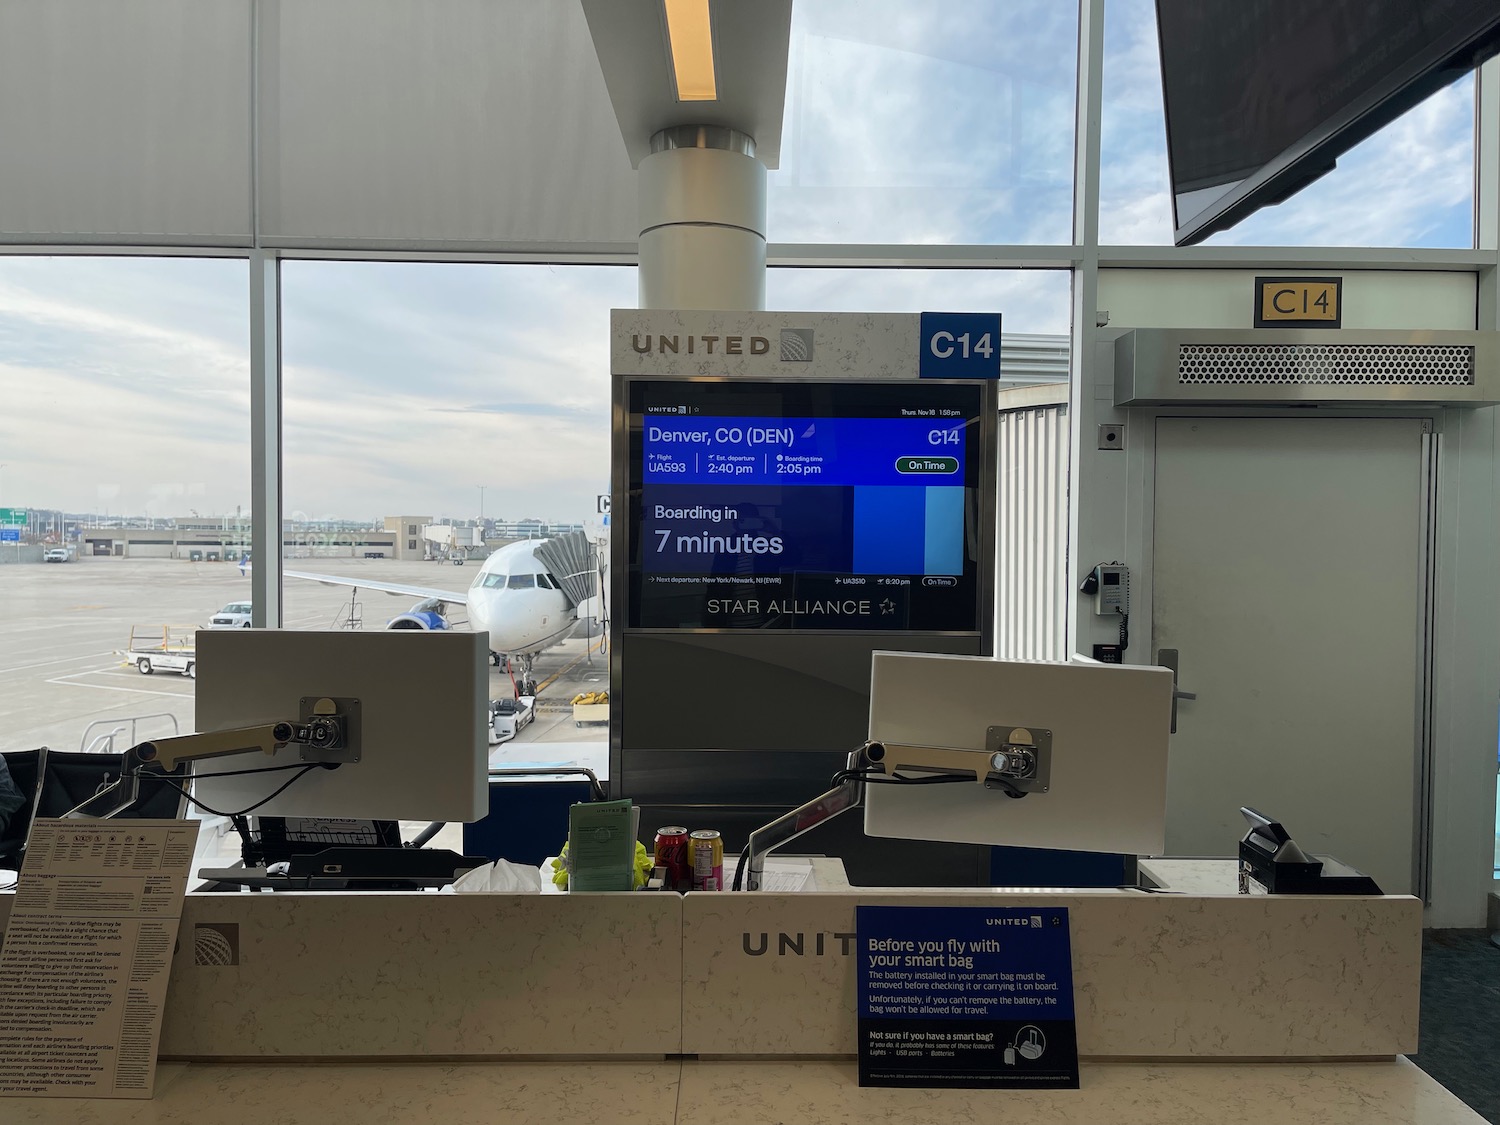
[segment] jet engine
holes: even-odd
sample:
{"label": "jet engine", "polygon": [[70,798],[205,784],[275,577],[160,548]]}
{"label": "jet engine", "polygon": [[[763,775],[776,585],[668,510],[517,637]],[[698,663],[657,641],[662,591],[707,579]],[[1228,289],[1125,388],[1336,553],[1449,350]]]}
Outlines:
{"label": "jet engine", "polygon": [[433,598],[418,603],[407,612],[391,619],[385,627],[389,630],[412,630],[431,631],[446,630],[451,627],[446,617],[446,604],[441,599]]}

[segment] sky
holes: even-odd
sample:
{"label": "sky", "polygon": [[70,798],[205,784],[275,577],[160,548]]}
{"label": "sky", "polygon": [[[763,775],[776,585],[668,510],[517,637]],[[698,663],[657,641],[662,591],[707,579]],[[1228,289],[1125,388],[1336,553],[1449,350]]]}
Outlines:
{"label": "sky", "polygon": [[[462,519],[488,517],[583,520],[608,482],[608,309],[636,304],[635,270],[615,267],[292,261],[284,269],[285,510],[292,517],[370,519],[396,513]],[[799,0],[794,10],[781,167],[769,174],[768,225],[773,243],[1046,244],[1070,241],[1076,10],[1055,0]],[[235,259],[0,257],[0,504],[115,515],[218,516],[249,508],[248,266]],[[1214,237],[1210,244],[1463,247],[1471,245],[1473,84],[1463,79],[1341,158],[1339,168],[1292,199]],[[1152,0],[1112,0],[1107,4],[1100,229],[1105,245],[1170,244],[1172,228]],[[768,308],[820,311],[1001,310],[1007,332],[1068,332],[1068,275],[1058,271],[773,269],[767,279]]]}

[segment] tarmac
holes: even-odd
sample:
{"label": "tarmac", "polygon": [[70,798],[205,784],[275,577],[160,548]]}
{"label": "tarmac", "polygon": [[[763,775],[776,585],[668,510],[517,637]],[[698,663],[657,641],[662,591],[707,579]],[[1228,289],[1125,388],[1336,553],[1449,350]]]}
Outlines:
{"label": "tarmac", "polygon": [[[250,581],[234,563],[88,556],[68,563],[16,563],[0,566],[0,750],[110,748],[106,738],[114,732],[118,751],[149,737],[194,731],[194,679],[161,670],[144,676],[123,659],[133,628],[159,633],[166,625],[188,630],[206,627],[209,617],[228,602],[250,599]],[[608,659],[597,636],[589,641],[580,636],[540,653],[534,669],[541,686],[535,721],[490,754],[492,767],[582,764],[601,772],[607,761],[607,723],[574,724],[570,701],[574,694],[608,689]],[[376,629],[420,600],[288,579],[284,590],[284,625],[292,630],[342,628],[352,605],[362,628]],[[457,568],[449,563],[339,558],[290,559],[292,569],[426,586],[462,593],[473,579],[478,561]],[[512,680],[503,668],[490,668],[491,699],[513,696]],[[450,610],[455,629],[468,629],[461,607]]]}

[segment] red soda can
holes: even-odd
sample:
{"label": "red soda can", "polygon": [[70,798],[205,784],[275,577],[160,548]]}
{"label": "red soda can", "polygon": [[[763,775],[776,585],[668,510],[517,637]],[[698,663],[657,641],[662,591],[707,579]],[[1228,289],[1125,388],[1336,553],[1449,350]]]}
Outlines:
{"label": "red soda can", "polygon": [[723,891],[723,846],[720,832],[713,830],[699,830],[691,832],[692,888],[698,891]]}
{"label": "red soda can", "polygon": [[668,890],[684,890],[690,885],[692,872],[689,851],[689,834],[685,827],[667,826],[658,829],[654,841],[654,866],[665,868]]}

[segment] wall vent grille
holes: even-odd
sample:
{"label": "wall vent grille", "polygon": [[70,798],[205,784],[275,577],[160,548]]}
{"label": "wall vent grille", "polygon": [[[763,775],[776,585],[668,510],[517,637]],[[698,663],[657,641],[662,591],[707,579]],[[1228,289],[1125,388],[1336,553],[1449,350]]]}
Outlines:
{"label": "wall vent grille", "polygon": [[1262,385],[1472,385],[1474,381],[1474,347],[1461,345],[1412,344],[1181,344],[1179,350],[1179,384]]}

